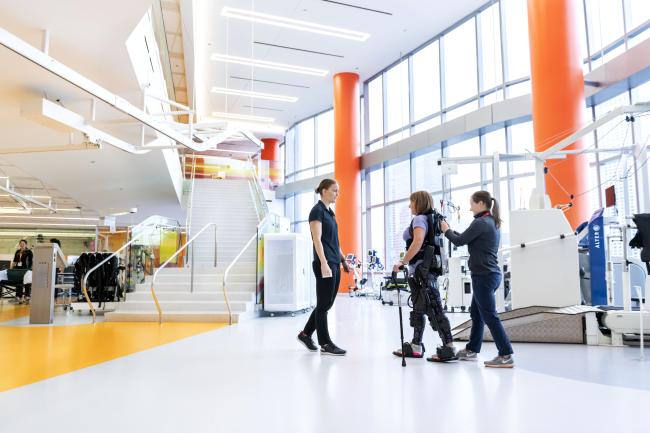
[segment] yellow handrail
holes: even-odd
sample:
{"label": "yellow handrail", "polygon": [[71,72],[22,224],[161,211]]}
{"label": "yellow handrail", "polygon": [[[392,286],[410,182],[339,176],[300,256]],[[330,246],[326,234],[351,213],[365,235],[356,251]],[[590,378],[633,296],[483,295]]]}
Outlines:
{"label": "yellow handrail", "polygon": [[[155,291],[154,286],[156,278],[159,272],[163,269],[184,250],[189,245],[209,227],[214,225],[215,231],[215,263],[216,261],[217,248],[216,239],[216,233],[217,227],[216,223],[208,223],[203,227],[183,245],[170,257],[157,269],[153,276],[151,286],[151,293],[155,303],[159,318],[159,323],[162,323],[162,311],[157,297]],[[226,302],[229,312],[230,310],[230,305],[226,296]],[[191,271],[193,274],[194,268],[192,265]]]}
{"label": "yellow handrail", "polygon": [[[110,255],[88,271],[84,276],[81,286],[84,297],[89,307],[93,317],[93,325],[96,321],[96,311],[90,300],[87,289],[87,282],[90,275],[92,273],[112,258],[114,257],[141,237],[149,232],[143,231]],[[159,224],[147,223],[146,221],[155,217],[150,217],[142,223],[141,227],[150,227],[154,228],[163,227],[170,227],[163,224]]]}

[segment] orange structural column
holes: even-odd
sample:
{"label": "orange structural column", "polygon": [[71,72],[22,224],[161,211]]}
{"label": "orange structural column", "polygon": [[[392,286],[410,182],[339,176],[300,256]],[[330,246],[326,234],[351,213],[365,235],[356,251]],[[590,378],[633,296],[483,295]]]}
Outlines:
{"label": "orange structural column", "polygon": [[[334,172],[340,187],[340,195],[336,204],[336,213],[339,230],[339,237],[343,253],[361,255],[361,190],[360,167],[360,113],[359,76],[355,73],[340,73],[333,76],[334,86]],[[353,279],[352,274],[343,274],[340,287],[342,291],[347,291],[349,286],[353,285]]]}
{"label": "orange structural column", "polygon": [[261,159],[271,161],[279,161],[279,140],[274,138],[262,138],[261,140],[264,144],[264,148],[261,153]]}
{"label": "orange structural column", "polygon": [[264,161],[268,161],[268,177],[270,185],[268,186],[275,187],[281,183],[283,175],[279,159],[280,159],[279,152],[279,140],[274,138],[264,138],[261,140],[264,144],[264,148],[261,153],[261,159]]}
{"label": "orange structural column", "polygon": [[[532,114],[534,127],[535,149],[541,152],[582,127],[585,102],[584,95],[584,84],[580,48],[579,22],[581,2],[574,0],[528,0],[528,10],[532,95]],[[571,155],[565,160],[552,160],[547,162],[546,189],[553,206],[572,203],[572,207],[565,213],[573,229],[590,217],[588,189],[588,160],[586,155]],[[580,139],[567,149],[579,149],[584,146]]]}

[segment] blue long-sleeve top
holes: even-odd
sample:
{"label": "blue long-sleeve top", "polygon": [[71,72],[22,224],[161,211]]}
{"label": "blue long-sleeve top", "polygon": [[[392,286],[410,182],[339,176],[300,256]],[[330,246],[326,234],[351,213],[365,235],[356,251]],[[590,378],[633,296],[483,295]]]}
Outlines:
{"label": "blue long-sleeve top", "polygon": [[481,275],[500,272],[497,256],[500,239],[500,232],[496,225],[492,215],[488,212],[484,212],[476,215],[468,228],[461,234],[450,229],[445,232],[445,236],[456,246],[468,245],[469,255],[469,268],[473,275]]}

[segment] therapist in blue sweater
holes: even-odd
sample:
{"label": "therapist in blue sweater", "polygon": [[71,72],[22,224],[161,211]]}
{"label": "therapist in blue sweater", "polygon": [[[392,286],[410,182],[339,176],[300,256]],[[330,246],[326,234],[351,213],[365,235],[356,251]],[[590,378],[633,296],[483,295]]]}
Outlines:
{"label": "therapist in blue sweater", "polygon": [[496,311],[495,292],[499,286],[502,277],[497,258],[497,254],[500,241],[500,230],[501,220],[499,214],[499,203],[486,191],[477,191],[470,197],[470,208],[474,215],[474,219],[468,228],[462,234],[451,230],[446,221],[441,222],[441,230],[452,243],[457,246],[468,245],[469,255],[469,267],[471,274],[473,292],[470,313],[472,324],[469,342],[464,350],[459,351],[457,355],[460,360],[476,360],[481,348],[485,324],[490,331],[498,350],[498,356],[484,363],[486,367],[501,368],[510,368],[514,367],[513,351],[510,341]]}

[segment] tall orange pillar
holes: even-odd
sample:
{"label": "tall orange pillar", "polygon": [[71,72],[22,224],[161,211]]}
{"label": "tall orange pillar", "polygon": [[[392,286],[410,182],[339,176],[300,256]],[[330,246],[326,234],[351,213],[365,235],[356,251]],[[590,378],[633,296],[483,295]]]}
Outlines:
{"label": "tall orange pillar", "polygon": [[[339,73],[333,76],[334,95],[334,172],[340,188],[340,194],[336,204],[336,215],[339,227],[339,240],[344,254],[355,253],[359,258],[362,254],[361,247],[361,190],[360,167],[360,113],[359,76],[355,73]],[[342,274],[341,291],[347,291],[349,286],[354,284],[352,274]]]}
{"label": "tall orange pillar", "polygon": [[279,161],[279,140],[274,138],[262,138],[261,140],[264,144],[264,148],[261,153],[261,159],[271,161]]}
{"label": "tall orange pillar", "polygon": [[261,140],[264,144],[264,148],[261,153],[261,159],[264,161],[268,161],[268,176],[271,185],[279,185],[281,182],[282,174],[280,170],[281,168],[279,162],[279,140],[274,138],[262,138]]}
{"label": "tall orange pillar", "polygon": [[[581,60],[579,26],[580,13],[578,9],[582,3],[574,0],[528,0],[528,12],[532,94],[532,113],[536,151],[543,151],[582,127],[585,102],[584,95],[584,81]],[[588,220],[591,213],[588,194],[581,194],[588,190],[588,173],[589,167],[587,155],[570,155],[566,160],[551,160],[547,162],[546,187],[552,206],[572,203],[572,207],[566,212],[567,219],[574,229],[582,222]],[[582,140],[579,140],[566,149],[583,149]]]}

